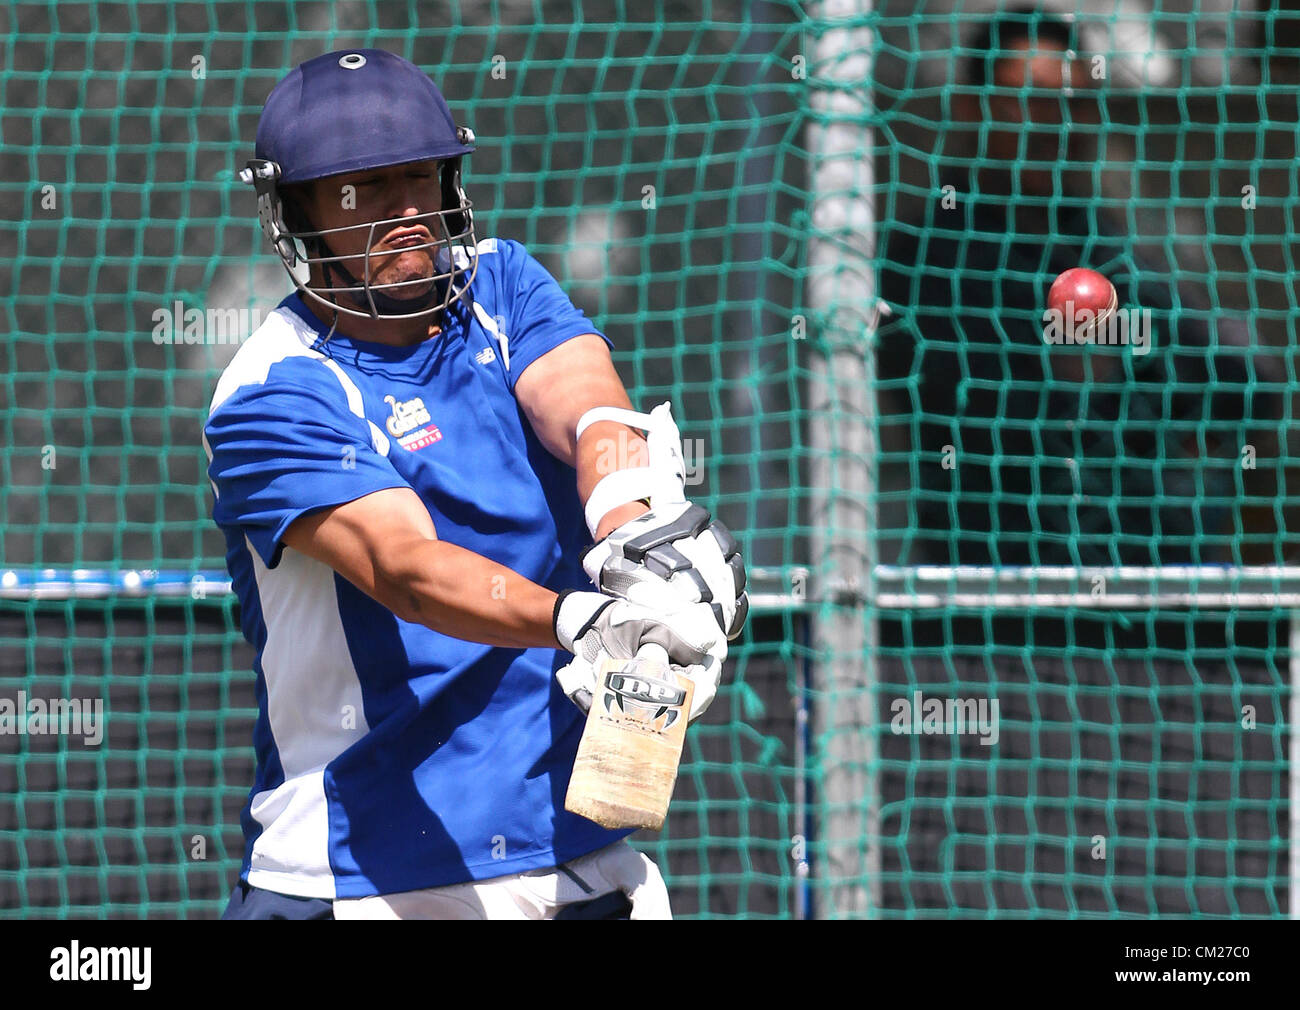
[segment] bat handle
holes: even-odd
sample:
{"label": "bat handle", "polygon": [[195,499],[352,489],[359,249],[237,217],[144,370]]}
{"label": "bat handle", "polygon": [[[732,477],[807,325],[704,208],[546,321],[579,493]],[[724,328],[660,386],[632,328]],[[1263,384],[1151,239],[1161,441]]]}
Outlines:
{"label": "bat handle", "polygon": [[666,668],[670,666],[670,660],[667,652],[662,646],[654,643],[645,643],[638,649],[637,660],[657,664]]}

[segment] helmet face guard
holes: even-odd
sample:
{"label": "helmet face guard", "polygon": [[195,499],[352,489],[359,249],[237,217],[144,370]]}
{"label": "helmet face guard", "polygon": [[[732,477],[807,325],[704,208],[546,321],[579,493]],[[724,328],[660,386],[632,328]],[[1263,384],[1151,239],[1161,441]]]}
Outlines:
{"label": "helmet face guard", "polygon": [[[449,209],[313,231],[291,202],[286,216],[286,202],[280,192],[281,167],[274,162],[254,158],[241,173],[242,180],[255,186],[260,227],[300,292],[326,308],[360,318],[381,319],[416,318],[443,311],[464,295],[477,272],[477,261],[472,206],[460,185],[460,158],[445,161],[440,167],[444,205],[451,204]],[[428,230],[433,241],[404,246],[399,250],[380,253],[378,257],[427,250],[435,266],[432,276],[388,283],[374,283],[372,264],[375,241],[393,229],[422,226]],[[346,256],[334,254],[329,241],[332,236],[365,231],[365,252]],[[310,276],[302,281],[294,269],[306,264]],[[342,299],[350,299],[363,308],[350,308]],[[464,129],[468,142],[473,143],[473,133]],[[427,293],[406,292],[427,286]],[[359,264],[360,277],[348,264]]]}

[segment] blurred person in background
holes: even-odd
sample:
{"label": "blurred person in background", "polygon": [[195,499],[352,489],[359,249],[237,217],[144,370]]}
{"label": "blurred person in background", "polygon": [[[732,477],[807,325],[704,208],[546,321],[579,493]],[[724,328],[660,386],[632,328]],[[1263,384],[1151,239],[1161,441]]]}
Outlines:
{"label": "blurred person in background", "polygon": [[[911,539],[902,545],[901,563],[1086,565],[1199,563],[1235,560],[1229,538],[1239,525],[1243,445],[1268,443],[1260,424],[1278,416],[1278,398],[1251,390],[1272,362],[1249,356],[1250,333],[1243,322],[1210,317],[1206,295],[1179,285],[1171,271],[1144,264],[1128,236],[1105,216],[1095,142],[1099,111],[1088,63],[1077,58],[1072,24],[1057,17],[1022,8],[985,23],[972,42],[952,111],[959,127],[976,141],[973,157],[949,168],[951,190],[932,197],[925,221],[888,224],[881,240],[881,293],[893,316],[879,332],[877,373],[882,383],[882,424],[909,422]],[[1048,288],[1059,273],[1081,265],[1099,271],[1115,283],[1120,309],[1150,309],[1149,347],[1047,344],[1043,316]]]}

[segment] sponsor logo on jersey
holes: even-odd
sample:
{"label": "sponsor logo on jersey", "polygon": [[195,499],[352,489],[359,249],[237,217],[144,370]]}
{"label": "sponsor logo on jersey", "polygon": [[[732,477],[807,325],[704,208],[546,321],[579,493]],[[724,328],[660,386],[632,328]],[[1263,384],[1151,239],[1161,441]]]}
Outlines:
{"label": "sponsor logo on jersey", "polygon": [[496,356],[495,352],[490,346],[481,350],[475,354],[475,360],[482,365],[487,365],[496,360]]}
{"label": "sponsor logo on jersey", "polygon": [[421,398],[417,397],[407,401],[399,401],[391,394],[384,397],[384,401],[390,405],[392,413],[386,423],[387,430],[394,437],[399,437],[422,425],[430,423],[431,418]]}
{"label": "sponsor logo on jersey", "polygon": [[390,394],[383,399],[390,405],[391,415],[386,422],[387,431],[398,440],[398,444],[409,451],[416,451],[440,441],[443,437],[442,433],[436,425],[432,424],[430,415],[421,398],[417,397],[406,401],[400,401]]}
{"label": "sponsor logo on jersey", "polygon": [[429,425],[415,432],[406,435],[398,439],[399,445],[410,451],[416,451],[441,440],[443,436],[439,428],[435,425]]}

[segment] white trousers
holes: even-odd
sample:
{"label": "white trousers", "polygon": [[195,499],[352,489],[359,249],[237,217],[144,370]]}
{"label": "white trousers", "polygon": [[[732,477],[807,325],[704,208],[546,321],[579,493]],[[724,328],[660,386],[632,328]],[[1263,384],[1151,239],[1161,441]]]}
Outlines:
{"label": "white trousers", "polygon": [[671,919],[668,892],[656,864],[622,841],[557,867],[446,886],[356,899],[335,899],[333,909],[335,919],[437,919],[460,920],[519,919],[551,919],[568,903],[587,901],[614,891],[623,891],[632,903],[631,919]]}

